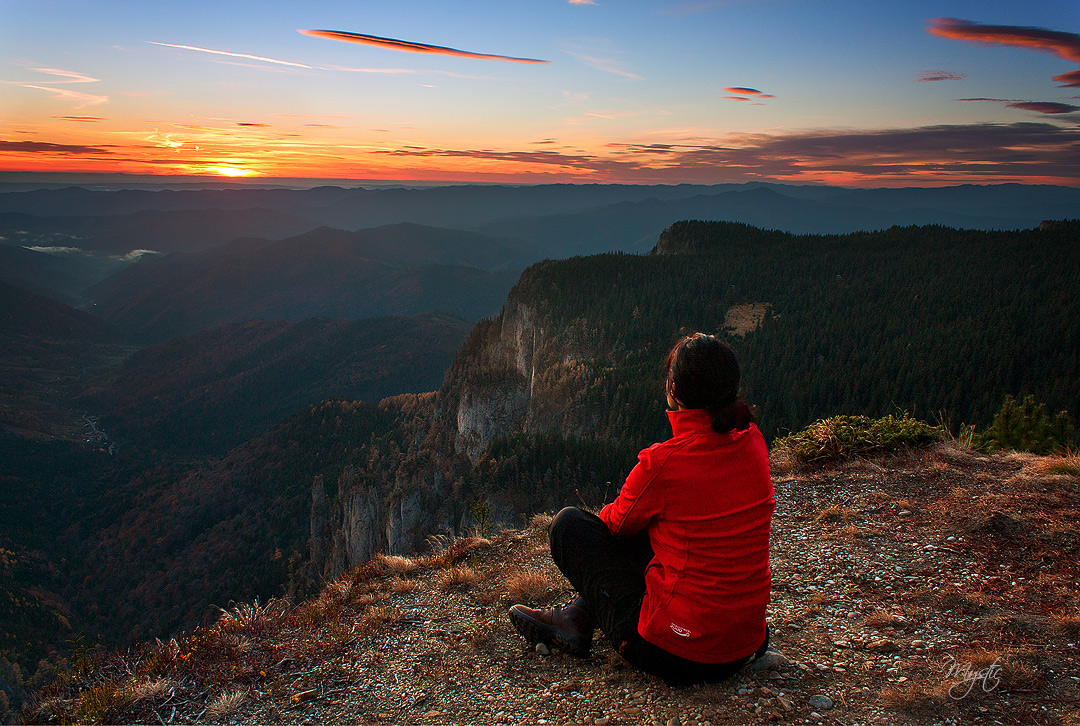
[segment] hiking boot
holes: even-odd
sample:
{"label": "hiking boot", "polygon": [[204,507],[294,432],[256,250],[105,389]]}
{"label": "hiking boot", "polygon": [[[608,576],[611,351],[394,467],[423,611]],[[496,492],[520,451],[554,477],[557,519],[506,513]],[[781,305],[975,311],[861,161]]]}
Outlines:
{"label": "hiking boot", "polygon": [[561,607],[539,610],[516,604],[509,610],[509,617],[516,630],[531,644],[542,643],[550,647],[554,646],[565,652],[581,657],[587,656],[590,651],[595,624],[593,618],[585,609],[579,597],[574,603]]}

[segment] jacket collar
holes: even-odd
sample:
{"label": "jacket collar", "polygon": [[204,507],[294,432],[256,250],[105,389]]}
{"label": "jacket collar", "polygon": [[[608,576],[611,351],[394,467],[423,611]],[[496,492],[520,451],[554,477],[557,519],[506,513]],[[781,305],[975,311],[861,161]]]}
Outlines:
{"label": "jacket collar", "polygon": [[707,409],[684,409],[682,410],[668,410],[667,413],[672,430],[673,436],[678,436],[691,433],[701,433],[705,431],[712,431],[712,417]]}

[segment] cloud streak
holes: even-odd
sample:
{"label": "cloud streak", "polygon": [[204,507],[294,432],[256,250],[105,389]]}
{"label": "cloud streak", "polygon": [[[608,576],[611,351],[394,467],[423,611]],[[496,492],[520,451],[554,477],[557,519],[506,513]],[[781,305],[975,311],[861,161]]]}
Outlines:
{"label": "cloud streak", "polygon": [[[775,95],[763,93],[761,90],[749,87],[734,86],[722,89],[730,94],[737,94],[733,95],[720,96],[721,98],[734,101],[746,101],[775,98]],[[764,105],[759,102],[752,105]]]}
{"label": "cloud streak", "polygon": [[[931,20],[926,30],[931,34],[944,38],[989,44],[1021,47],[1051,53],[1065,60],[1080,64],[1080,35],[1037,27],[994,25],[986,25],[953,18],[939,18]],[[1080,69],[1058,75],[1052,78],[1064,87],[1080,88]]]}
{"label": "cloud streak", "polygon": [[315,68],[309,65],[266,57],[242,53],[210,49],[194,46],[179,44],[175,44],[153,41],[146,41],[147,43],[155,45],[199,52],[216,55],[239,58],[273,64],[311,70]]}
{"label": "cloud streak", "polygon": [[1020,181],[1075,184],[1080,175],[1080,129],[1031,122],[1010,124],[959,124],[864,131],[822,130],[782,134],[736,134],[718,143],[610,143],[605,154],[543,150],[520,151],[483,149],[405,148],[375,151],[382,157],[424,159],[436,169],[435,159],[471,159],[535,167],[531,172],[601,180],[668,183],[691,180],[703,183],[768,179],[856,184],[879,183],[906,184]]}
{"label": "cloud streak", "polygon": [[59,98],[73,101],[78,104],[75,108],[80,108],[90,105],[96,105],[108,102],[108,97],[57,87],[58,85],[73,84],[96,83],[99,79],[75,72],[50,68],[33,68],[34,71],[48,75],[59,77],[66,80],[28,82],[8,81],[0,81],[0,83],[36,90],[46,91],[55,95]]}
{"label": "cloud streak", "polygon": [[626,70],[620,67],[615,60],[608,58],[604,58],[574,51],[565,51],[570,55],[583,62],[594,69],[620,76],[633,80],[642,80],[642,77],[632,72]]}
{"label": "cloud streak", "polygon": [[529,64],[547,64],[551,61],[537,59],[473,52],[448,47],[390,38],[335,30],[297,30],[302,34],[310,36],[339,41],[362,44],[408,52],[436,54],[467,58],[504,61]]}
{"label": "cloud streak", "polygon": [[980,97],[962,98],[957,100],[968,102],[992,102],[1003,103],[1008,107],[1050,115],[1070,113],[1080,110],[1080,106],[1057,102],[1015,100]]}
{"label": "cloud streak", "polygon": [[915,81],[922,82],[934,82],[956,80],[963,80],[967,74],[949,71],[939,70],[929,70],[921,72],[917,77]]}

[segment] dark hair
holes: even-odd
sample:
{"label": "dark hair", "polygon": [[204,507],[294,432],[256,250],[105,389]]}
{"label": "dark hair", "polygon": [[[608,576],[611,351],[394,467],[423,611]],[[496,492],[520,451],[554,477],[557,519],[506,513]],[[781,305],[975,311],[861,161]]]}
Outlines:
{"label": "dark hair", "polygon": [[708,410],[712,417],[712,427],[719,433],[725,433],[734,429],[746,429],[753,418],[749,408],[737,398],[740,375],[738,363],[732,350],[728,345],[714,336],[701,333],[695,333],[678,341],[668,355],[666,365],[666,392],[686,408]]}

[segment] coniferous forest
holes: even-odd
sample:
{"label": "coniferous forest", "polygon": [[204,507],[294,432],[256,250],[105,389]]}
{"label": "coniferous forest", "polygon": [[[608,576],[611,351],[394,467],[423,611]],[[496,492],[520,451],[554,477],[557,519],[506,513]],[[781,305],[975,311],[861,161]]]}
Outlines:
{"label": "coniferous forest", "polygon": [[[660,383],[664,356],[679,335],[698,330],[725,335],[743,367],[743,391],[769,441],[830,415],[908,413],[958,432],[964,423],[987,429],[1007,396],[1033,397],[1051,412],[1080,410],[1080,221],[1045,223],[1036,229],[994,232],[927,226],[840,235],[796,235],[731,223],[690,221],[670,226],[650,255],[608,254],[541,262],[525,270],[500,315],[478,322],[458,351],[437,394],[367,402],[314,405],[226,453],[187,458],[168,451],[176,430],[144,423],[168,412],[116,404],[110,428],[142,427],[114,456],[73,443],[32,441],[7,432],[0,439],[0,473],[10,495],[0,505],[5,525],[0,541],[0,662],[5,680],[29,689],[48,673],[37,662],[62,657],[83,632],[87,643],[143,641],[193,627],[232,601],[303,594],[316,586],[327,564],[316,559],[312,487],[318,477],[332,506],[363,493],[398,507],[418,486],[431,494],[415,523],[414,542],[443,527],[484,527],[575,502],[596,504],[612,498],[640,448],[668,436]],[[467,393],[532,390],[528,418],[497,432],[473,457],[463,454],[458,427]],[[529,310],[534,344],[531,388],[503,352],[513,311]],[[161,402],[187,401],[180,423],[195,427],[218,395],[194,366],[192,395],[162,394]],[[131,359],[132,381],[157,382],[152,352]],[[274,387],[223,387],[251,396]],[[258,381],[282,378],[275,368],[260,368]],[[120,399],[89,390],[86,401]],[[109,377],[89,380],[104,387]]]}

